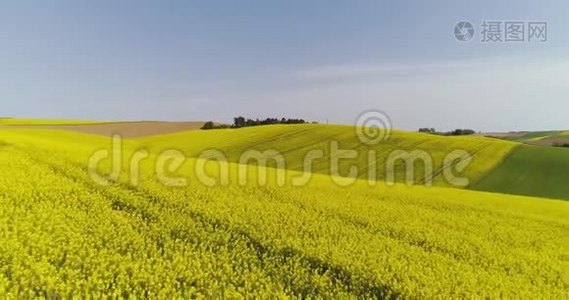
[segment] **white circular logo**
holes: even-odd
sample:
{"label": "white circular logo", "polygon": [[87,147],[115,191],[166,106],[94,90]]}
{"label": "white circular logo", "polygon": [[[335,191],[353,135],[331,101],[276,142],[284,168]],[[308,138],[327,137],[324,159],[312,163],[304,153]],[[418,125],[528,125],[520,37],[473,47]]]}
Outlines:
{"label": "white circular logo", "polygon": [[378,143],[389,139],[391,134],[392,128],[392,124],[391,120],[387,114],[382,111],[378,110],[367,110],[359,115],[356,121],[356,133],[360,141],[368,145],[373,145]]}

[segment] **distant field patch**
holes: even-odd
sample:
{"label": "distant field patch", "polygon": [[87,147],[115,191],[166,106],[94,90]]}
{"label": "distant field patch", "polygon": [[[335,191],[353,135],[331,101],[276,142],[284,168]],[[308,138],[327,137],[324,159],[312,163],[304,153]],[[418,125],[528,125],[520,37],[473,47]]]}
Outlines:
{"label": "distant field patch", "polygon": [[25,125],[30,126],[53,125],[65,125],[88,124],[92,124],[105,123],[100,121],[78,120],[74,120],[52,119],[28,119],[6,118],[0,118],[0,125]]}
{"label": "distant field patch", "polygon": [[57,120],[34,120],[12,119],[0,119],[0,126],[24,128],[65,130],[107,136],[111,136],[114,134],[118,134],[125,138],[135,138],[156,135],[168,134],[177,132],[200,129],[204,123],[199,121],[183,122],[142,121],[136,122],[91,122],[87,121]]}
{"label": "distant field patch", "polygon": [[563,148],[549,147],[529,145],[520,145],[496,168],[471,187],[472,189],[503,193],[544,197],[569,200],[569,149]]}
{"label": "distant field patch", "polygon": [[522,141],[531,141],[538,140],[557,135],[563,132],[559,131],[537,131],[535,132],[530,132],[523,135],[517,138],[515,138],[515,140]]}
{"label": "distant field patch", "polygon": [[533,132],[512,132],[502,133],[498,132],[494,133],[482,133],[478,135],[491,137],[514,141],[532,145],[554,146],[556,145],[569,143],[569,131],[537,131]]}

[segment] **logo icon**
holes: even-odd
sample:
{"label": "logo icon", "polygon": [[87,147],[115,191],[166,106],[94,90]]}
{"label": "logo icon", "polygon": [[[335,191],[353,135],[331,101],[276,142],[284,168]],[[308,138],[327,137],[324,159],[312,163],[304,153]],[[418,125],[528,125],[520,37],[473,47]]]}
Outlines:
{"label": "logo icon", "polygon": [[389,139],[392,131],[392,123],[390,117],[384,112],[379,110],[371,109],[363,112],[359,115],[356,121],[356,133],[359,140],[363,143],[369,145],[374,145]]}
{"label": "logo icon", "polygon": [[473,25],[469,22],[465,21],[460,21],[462,22],[457,23],[454,28],[454,34],[455,38],[459,41],[463,41],[464,42],[472,40],[474,36],[474,29]]}

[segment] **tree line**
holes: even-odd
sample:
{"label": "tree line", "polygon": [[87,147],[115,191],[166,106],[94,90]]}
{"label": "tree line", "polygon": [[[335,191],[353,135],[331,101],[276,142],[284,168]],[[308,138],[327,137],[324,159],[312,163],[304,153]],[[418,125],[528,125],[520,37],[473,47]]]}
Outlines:
{"label": "tree line", "polygon": [[303,119],[287,118],[283,118],[279,119],[277,118],[255,119],[251,119],[240,116],[234,118],[233,124],[217,124],[212,121],[209,121],[204,124],[201,129],[207,130],[208,129],[238,128],[256,126],[264,125],[287,124],[304,124],[308,123]]}
{"label": "tree line", "polygon": [[424,133],[447,136],[454,136],[471,135],[476,133],[474,130],[470,129],[457,129],[447,132],[439,132],[433,128],[421,128],[417,131]]}

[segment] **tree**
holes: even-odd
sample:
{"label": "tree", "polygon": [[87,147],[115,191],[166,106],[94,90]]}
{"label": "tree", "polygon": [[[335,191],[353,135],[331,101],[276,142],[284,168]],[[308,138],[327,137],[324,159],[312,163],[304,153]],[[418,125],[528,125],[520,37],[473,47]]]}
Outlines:
{"label": "tree", "polygon": [[449,134],[452,135],[457,136],[466,135],[470,135],[475,134],[475,131],[471,129],[455,129]]}
{"label": "tree", "polygon": [[215,125],[213,121],[209,121],[205,123],[204,124],[201,128],[203,130],[207,130],[216,128],[215,127]]}
{"label": "tree", "polygon": [[240,116],[235,118],[234,119],[234,123],[233,127],[238,128],[246,126],[246,121],[244,117]]}
{"label": "tree", "polygon": [[436,132],[437,131],[433,128],[421,128],[417,131],[424,133],[435,134]]}

